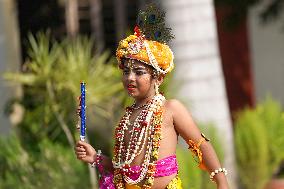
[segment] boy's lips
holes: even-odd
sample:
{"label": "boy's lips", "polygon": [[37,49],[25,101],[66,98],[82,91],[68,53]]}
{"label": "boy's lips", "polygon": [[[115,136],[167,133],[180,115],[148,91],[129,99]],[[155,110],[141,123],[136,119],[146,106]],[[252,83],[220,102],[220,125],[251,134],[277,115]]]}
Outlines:
{"label": "boy's lips", "polygon": [[136,86],[131,84],[127,85],[127,89],[130,93],[131,92],[136,89]]}
{"label": "boy's lips", "polygon": [[136,88],[136,86],[131,84],[127,85],[128,90],[130,88]]}

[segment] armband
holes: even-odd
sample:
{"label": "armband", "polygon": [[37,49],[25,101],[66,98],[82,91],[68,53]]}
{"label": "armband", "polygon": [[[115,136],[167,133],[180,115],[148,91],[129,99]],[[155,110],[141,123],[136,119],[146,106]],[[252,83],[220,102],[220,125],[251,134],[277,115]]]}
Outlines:
{"label": "armband", "polygon": [[202,152],[200,148],[201,144],[205,141],[211,141],[202,133],[201,132],[201,137],[198,142],[197,145],[193,140],[189,139],[187,142],[188,146],[188,150],[189,148],[193,154],[194,160],[200,165],[198,165],[200,169],[207,170],[206,166],[204,165],[202,156]]}

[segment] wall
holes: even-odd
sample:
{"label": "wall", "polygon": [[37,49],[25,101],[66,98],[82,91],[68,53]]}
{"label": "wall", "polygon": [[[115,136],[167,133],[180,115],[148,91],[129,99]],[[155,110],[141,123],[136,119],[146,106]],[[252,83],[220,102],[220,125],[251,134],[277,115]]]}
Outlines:
{"label": "wall", "polygon": [[284,26],[283,17],[277,21],[269,24],[265,25],[260,24],[259,16],[259,12],[262,7],[261,5],[252,9],[251,10],[249,16],[249,22],[250,40],[252,56],[252,62],[253,68],[256,98],[258,102],[263,100],[269,94],[274,98],[279,101],[284,105],[284,29],[283,31]]}

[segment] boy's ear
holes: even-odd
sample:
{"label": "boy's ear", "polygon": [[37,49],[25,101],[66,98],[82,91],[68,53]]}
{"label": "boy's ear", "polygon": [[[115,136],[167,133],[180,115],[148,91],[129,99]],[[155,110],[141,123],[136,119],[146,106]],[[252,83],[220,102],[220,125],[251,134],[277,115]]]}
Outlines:
{"label": "boy's ear", "polygon": [[164,76],[166,76],[162,74],[158,76],[157,80],[159,85],[161,85],[163,83],[164,79]]}

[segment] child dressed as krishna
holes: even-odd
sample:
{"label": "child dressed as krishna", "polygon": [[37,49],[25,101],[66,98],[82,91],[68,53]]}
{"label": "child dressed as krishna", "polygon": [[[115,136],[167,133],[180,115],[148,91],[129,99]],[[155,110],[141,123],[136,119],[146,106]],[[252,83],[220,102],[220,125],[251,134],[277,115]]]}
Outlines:
{"label": "child dressed as krishna", "polygon": [[167,44],[173,37],[170,29],[165,27],[164,18],[164,13],[159,11],[155,6],[150,5],[145,12],[139,12],[137,27],[134,28],[135,33],[120,41],[119,45],[116,52],[116,56],[122,73],[122,80],[124,87],[130,96],[134,99],[135,103],[125,109],[125,114],[121,119],[115,130],[114,138],[115,142],[113,159],[103,156],[100,150],[96,151],[90,144],[80,141],[76,144],[75,151],[78,159],[91,164],[97,167],[101,176],[100,179],[100,189],[121,189],[182,189],[181,181],[178,175],[178,167],[176,157],[176,148],[179,134],[186,141],[190,149],[198,158],[200,163],[199,167],[209,172],[211,181],[215,182],[218,189],[228,189],[227,181],[225,176],[227,173],[226,169],[221,166],[213,148],[206,137],[200,132],[186,108],[177,100],[173,99],[168,100],[159,92],[159,88],[164,78],[174,67],[173,59],[174,59],[173,53]]}

